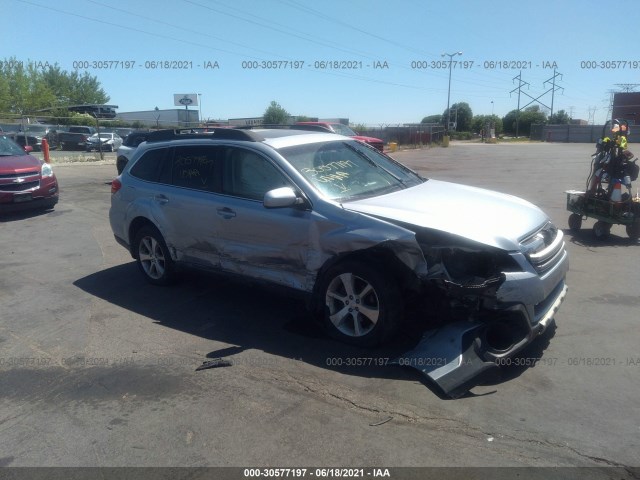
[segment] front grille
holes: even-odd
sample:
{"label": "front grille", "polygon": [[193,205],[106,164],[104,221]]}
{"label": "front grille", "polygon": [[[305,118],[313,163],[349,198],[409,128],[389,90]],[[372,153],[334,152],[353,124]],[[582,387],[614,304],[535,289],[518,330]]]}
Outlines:
{"label": "front grille", "polygon": [[28,172],[15,173],[5,174],[0,174],[0,183],[4,183],[3,180],[12,180],[18,178],[23,178],[25,179],[29,177],[39,177],[40,172],[37,169],[36,171]]}
{"label": "front grille", "polygon": [[39,188],[39,181],[33,181],[29,182],[17,183],[4,184],[0,184],[0,191],[9,192],[17,192],[26,191]]}
{"label": "front grille", "polygon": [[542,275],[552,269],[563,258],[565,249],[565,244],[563,240],[563,232],[559,230],[549,222],[542,228],[530,236],[526,238],[520,243],[523,252],[538,273]]}

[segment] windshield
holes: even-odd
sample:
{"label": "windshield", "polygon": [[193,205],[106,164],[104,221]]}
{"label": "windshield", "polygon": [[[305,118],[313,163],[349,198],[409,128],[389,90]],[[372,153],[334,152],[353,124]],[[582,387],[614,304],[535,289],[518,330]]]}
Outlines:
{"label": "windshield", "polygon": [[46,133],[47,128],[43,126],[29,126],[26,128],[26,132],[39,133]]}
{"label": "windshield", "polygon": [[346,136],[355,136],[358,134],[351,129],[347,126],[342,124],[332,124],[331,126],[333,129],[335,133]]}
{"label": "windshield", "polygon": [[0,136],[0,156],[19,156],[26,155],[26,152],[12,140],[5,136]]}
{"label": "windshield", "polygon": [[330,142],[315,143],[283,148],[279,151],[300,173],[322,193],[333,200],[344,201],[379,195],[416,185],[425,181],[419,175],[372,148],[355,141],[334,141]]}

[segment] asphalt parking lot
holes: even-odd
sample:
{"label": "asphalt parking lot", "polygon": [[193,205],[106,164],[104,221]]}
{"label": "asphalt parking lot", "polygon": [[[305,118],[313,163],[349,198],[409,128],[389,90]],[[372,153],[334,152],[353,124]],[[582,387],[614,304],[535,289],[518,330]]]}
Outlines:
{"label": "asphalt parking lot", "polygon": [[[68,163],[54,166],[61,186],[60,202],[53,211],[0,218],[0,437],[0,466],[526,466],[598,467],[597,475],[635,479],[640,465],[640,372],[639,327],[640,245],[629,240],[622,226],[614,226],[607,241],[594,241],[590,230],[594,220],[585,221],[579,235],[568,232],[565,189],[584,188],[593,146],[585,144],[454,144],[450,147],[397,152],[395,158],[430,177],[494,189],[523,197],[542,207],[565,232],[570,259],[569,293],[556,318],[557,328],[539,339],[511,365],[502,368],[500,377],[457,400],[443,398],[414,371],[382,364],[390,349],[362,350],[335,343],[306,322],[302,303],[254,285],[198,274],[182,277],[177,285],[164,288],[147,285],[129,254],[114,241],[108,222],[110,182],[117,172],[110,156],[104,164]],[[195,371],[203,362],[217,358],[228,360],[231,366]],[[356,358],[370,359],[363,365],[351,365]]]}

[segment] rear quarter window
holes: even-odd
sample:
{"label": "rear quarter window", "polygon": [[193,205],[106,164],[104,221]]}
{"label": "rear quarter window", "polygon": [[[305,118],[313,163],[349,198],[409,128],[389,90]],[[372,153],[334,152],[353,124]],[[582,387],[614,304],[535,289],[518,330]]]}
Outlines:
{"label": "rear quarter window", "polygon": [[131,167],[130,174],[135,177],[145,181],[161,183],[170,183],[170,171],[167,165],[167,161],[168,149],[156,149],[145,152],[141,158]]}

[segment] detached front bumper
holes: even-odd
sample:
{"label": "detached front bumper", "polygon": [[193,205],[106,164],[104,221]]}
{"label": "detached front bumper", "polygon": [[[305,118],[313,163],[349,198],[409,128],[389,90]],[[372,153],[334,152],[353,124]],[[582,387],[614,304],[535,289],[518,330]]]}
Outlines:
{"label": "detached front bumper", "polygon": [[499,368],[506,358],[510,358],[531,343],[554,323],[554,317],[565,298],[568,290],[565,280],[568,269],[568,261],[566,252],[562,246],[552,267],[546,269],[541,273],[522,256],[521,263],[526,271],[505,274],[505,279],[495,293],[495,301],[487,305],[476,315],[470,315],[471,320],[454,321],[434,330],[426,331],[414,349],[395,359],[393,364],[415,368],[436,384],[448,396],[457,398],[482,381],[484,375]]}

